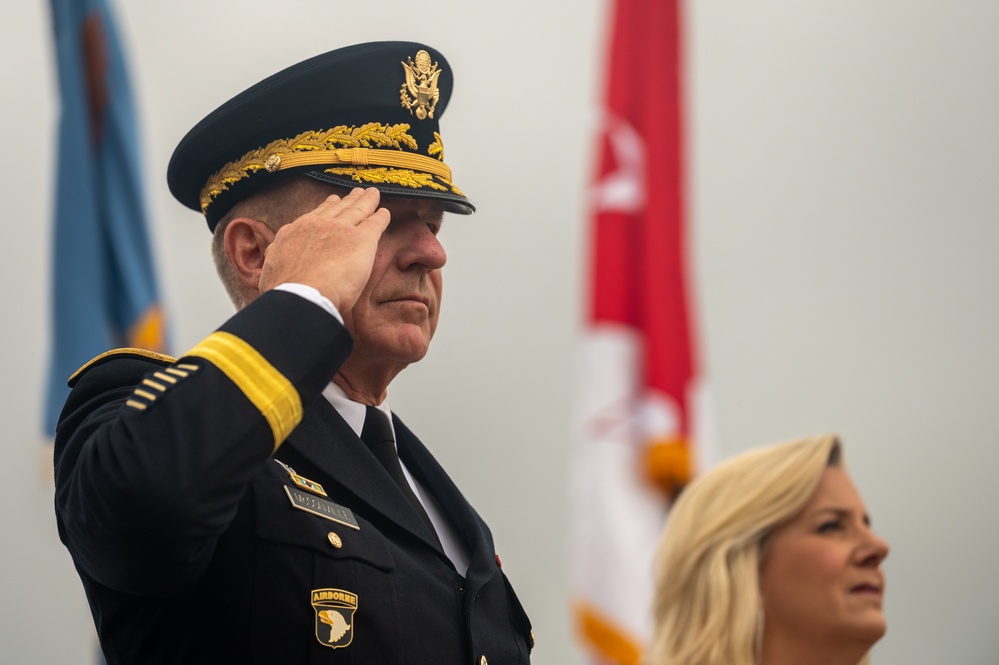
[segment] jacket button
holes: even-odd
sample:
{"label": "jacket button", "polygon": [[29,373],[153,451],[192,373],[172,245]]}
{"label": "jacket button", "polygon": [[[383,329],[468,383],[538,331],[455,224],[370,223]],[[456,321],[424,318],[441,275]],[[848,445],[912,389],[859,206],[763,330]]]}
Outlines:
{"label": "jacket button", "polygon": [[328,539],[330,543],[334,548],[338,549],[342,547],[342,541],[338,534],[331,531],[328,535]]}

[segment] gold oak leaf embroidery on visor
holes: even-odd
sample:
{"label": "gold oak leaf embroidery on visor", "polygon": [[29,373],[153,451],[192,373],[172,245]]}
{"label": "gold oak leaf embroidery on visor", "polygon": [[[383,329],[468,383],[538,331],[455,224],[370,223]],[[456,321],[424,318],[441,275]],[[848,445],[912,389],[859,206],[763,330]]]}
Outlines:
{"label": "gold oak leaf embroidery on visor", "polygon": [[251,346],[241,339],[227,332],[214,332],[185,355],[203,358],[219,368],[244,394],[266,419],[274,435],[274,450],[278,448],[302,419],[303,409],[300,396],[292,383]]}
{"label": "gold oak leaf embroidery on visor", "polygon": [[332,175],[347,176],[358,183],[385,184],[394,184],[418,189],[426,187],[439,191],[447,192],[449,188],[454,193],[460,196],[464,196],[463,192],[448,179],[442,176],[405,169],[395,169],[368,167],[344,167],[325,169],[326,172]]}
{"label": "gold oak leaf embroidery on visor", "polygon": [[415,188],[429,187],[439,191],[447,191],[447,187],[436,182],[431,174],[417,172],[410,170],[391,169],[383,168],[359,167],[357,168],[334,168],[326,169],[325,172],[335,175],[348,176],[358,182],[366,182],[376,184],[395,184]]}

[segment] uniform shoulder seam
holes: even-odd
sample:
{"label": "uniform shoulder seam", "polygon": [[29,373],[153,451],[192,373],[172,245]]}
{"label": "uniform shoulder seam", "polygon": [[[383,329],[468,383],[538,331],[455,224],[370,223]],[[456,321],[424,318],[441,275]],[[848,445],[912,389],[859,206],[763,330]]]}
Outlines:
{"label": "uniform shoulder seam", "polygon": [[72,388],[86,372],[112,358],[131,358],[151,361],[166,366],[176,363],[177,359],[168,355],[138,348],[116,348],[103,353],[95,357],[86,363],[70,376],[67,383]]}

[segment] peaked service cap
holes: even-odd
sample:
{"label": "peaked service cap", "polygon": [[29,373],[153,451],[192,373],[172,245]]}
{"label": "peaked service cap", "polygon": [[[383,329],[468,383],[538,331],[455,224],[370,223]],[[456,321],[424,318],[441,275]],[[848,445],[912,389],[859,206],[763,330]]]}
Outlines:
{"label": "peaked service cap", "polygon": [[170,160],[167,176],[170,191],[183,205],[203,213],[212,231],[222,216],[241,200],[288,173],[298,173],[342,187],[373,186],[386,194],[438,200],[447,211],[470,215],[476,208],[453,183],[450,168],[445,164],[439,121],[451,96],[454,76],[445,58],[436,49],[414,42],[371,42],[336,49],[288,67],[245,90],[205,117],[180,141]]}

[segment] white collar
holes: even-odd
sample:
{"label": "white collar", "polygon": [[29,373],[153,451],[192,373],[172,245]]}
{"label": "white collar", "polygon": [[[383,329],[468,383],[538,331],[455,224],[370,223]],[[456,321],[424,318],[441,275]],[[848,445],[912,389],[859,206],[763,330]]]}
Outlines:
{"label": "white collar", "polygon": [[[359,437],[363,427],[366,411],[366,405],[360,403],[350,399],[342,388],[334,382],[330,382],[324,390],[323,395]],[[393,431],[393,437],[395,437],[394,426],[392,422],[391,412],[387,400],[383,400],[376,408],[383,412],[388,419]]]}

